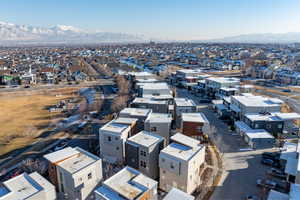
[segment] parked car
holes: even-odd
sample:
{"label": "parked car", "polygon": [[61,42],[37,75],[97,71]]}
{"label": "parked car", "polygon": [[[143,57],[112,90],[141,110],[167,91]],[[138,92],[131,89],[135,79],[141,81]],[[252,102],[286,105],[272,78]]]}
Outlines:
{"label": "parked car", "polygon": [[60,150],[64,148],[68,145],[68,140],[67,139],[63,139],[56,147],[55,145],[54,151],[56,151]]}
{"label": "parked car", "polygon": [[200,98],[199,103],[210,103],[213,102],[209,99],[201,99]]}
{"label": "parked car", "polygon": [[278,169],[272,168],[271,169],[267,171],[267,173],[275,177],[282,178],[282,179],[286,179],[286,177],[287,175],[282,171]]}
{"label": "parked car", "polygon": [[276,152],[265,152],[262,154],[262,158],[265,159],[270,159],[274,161],[279,161],[280,159],[280,153]]}
{"label": "parked car", "polygon": [[258,185],[256,186],[264,187],[270,189],[275,189],[277,185],[277,183],[271,180],[265,179],[257,179],[256,184]]}
{"label": "parked car", "polygon": [[290,93],[292,91],[289,89],[283,89],[282,92],[285,92]]}
{"label": "parked car", "polygon": [[259,200],[259,197],[255,195],[247,195],[245,199],[246,200]]}
{"label": "parked car", "polygon": [[280,168],[280,163],[277,161],[275,161],[271,159],[262,158],[261,162],[262,164],[278,168]]}

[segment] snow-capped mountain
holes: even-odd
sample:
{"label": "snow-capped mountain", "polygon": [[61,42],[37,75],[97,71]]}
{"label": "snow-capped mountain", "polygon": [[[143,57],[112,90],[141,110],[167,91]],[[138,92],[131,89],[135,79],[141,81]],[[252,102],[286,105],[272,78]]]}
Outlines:
{"label": "snow-capped mountain", "polygon": [[88,32],[77,28],[72,26],[60,25],[55,26],[47,28],[41,27],[37,27],[25,25],[18,25],[4,22],[0,22],[0,44],[14,44],[47,43],[70,43],[79,44],[90,43],[123,42],[143,42],[148,40],[140,35],[134,35],[122,33],[102,32]]}
{"label": "snow-capped mountain", "polygon": [[209,42],[215,42],[234,43],[296,43],[300,42],[300,33],[296,32],[291,32],[289,33],[273,33],[249,34],[227,37],[220,39],[209,40]]}

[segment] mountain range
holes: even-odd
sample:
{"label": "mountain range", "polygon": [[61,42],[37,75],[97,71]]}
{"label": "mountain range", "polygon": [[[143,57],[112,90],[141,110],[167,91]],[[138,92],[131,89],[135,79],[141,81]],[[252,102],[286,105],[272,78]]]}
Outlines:
{"label": "mountain range", "polygon": [[142,35],[136,35],[123,33],[105,32],[90,32],[82,30],[72,26],[60,25],[55,26],[47,28],[41,27],[37,27],[25,25],[18,25],[4,22],[0,22],[0,44],[4,45],[17,44],[60,44],[58,43],[67,44],[83,44],[94,43],[92,44],[101,43],[113,43],[117,42],[121,43],[138,42],[144,42],[148,39]]}
{"label": "mountain range", "polygon": [[[88,32],[72,26],[63,25],[59,25],[51,27],[39,27],[27,25],[20,25],[4,22],[0,22],[0,45],[10,45],[53,44],[88,44],[111,43],[137,43],[150,41],[150,39],[142,35],[112,32]],[[248,34],[209,40],[194,40],[188,42],[204,42],[227,43],[291,43],[300,42],[300,33],[294,32],[296,33],[288,33],[276,34],[272,33],[252,34]],[[151,39],[155,41],[172,41],[170,40]],[[180,43],[184,41],[176,41]]]}
{"label": "mountain range", "polygon": [[227,37],[219,39],[216,39],[208,40],[205,42],[228,43],[296,43],[300,42],[300,33],[298,32],[291,32],[289,33],[267,33],[251,34],[247,34],[235,36]]}

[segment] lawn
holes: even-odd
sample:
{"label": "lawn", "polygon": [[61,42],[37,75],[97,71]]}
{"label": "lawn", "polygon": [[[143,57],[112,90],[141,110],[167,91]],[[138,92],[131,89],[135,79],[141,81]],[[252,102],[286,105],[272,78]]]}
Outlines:
{"label": "lawn", "polygon": [[0,134],[0,155],[2,155],[13,150],[18,149],[32,143],[36,140],[36,137],[40,135],[43,131],[47,129],[49,123],[57,118],[57,113],[52,114],[44,107],[55,104],[61,100],[69,97],[65,95],[59,96],[43,94],[36,94],[38,95],[20,96],[11,96],[7,97],[3,96],[0,96],[0,125],[1,129]]}

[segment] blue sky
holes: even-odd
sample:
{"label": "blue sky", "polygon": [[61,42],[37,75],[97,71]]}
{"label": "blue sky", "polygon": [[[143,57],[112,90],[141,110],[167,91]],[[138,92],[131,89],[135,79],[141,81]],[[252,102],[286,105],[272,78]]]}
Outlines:
{"label": "blue sky", "polygon": [[0,21],[46,27],[59,24],[75,26],[87,30],[95,30],[141,34],[154,38],[175,39],[207,39],[253,33],[273,33],[300,32],[300,0],[1,0],[0,9]]}

